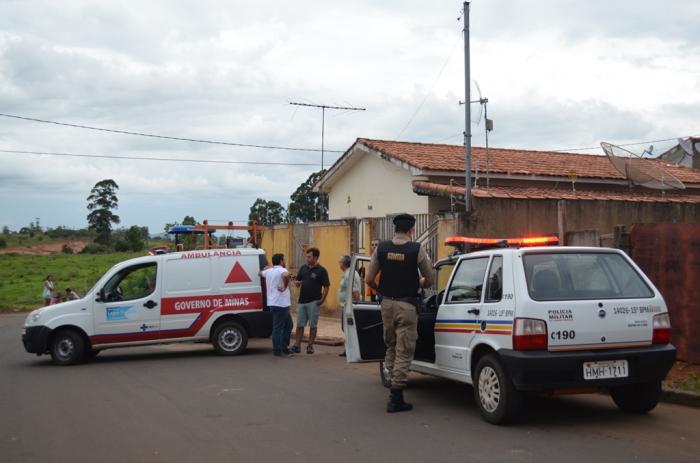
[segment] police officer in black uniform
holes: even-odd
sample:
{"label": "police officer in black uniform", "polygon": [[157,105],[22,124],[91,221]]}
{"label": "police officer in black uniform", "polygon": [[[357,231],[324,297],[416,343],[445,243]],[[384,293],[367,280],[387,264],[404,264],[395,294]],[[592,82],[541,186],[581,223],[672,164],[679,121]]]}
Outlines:
{"label": "police officer in black uniform", "polygon": [[[420,301],[418,293],[420,288],[432,285],[434,278],[434,272],[429,257],[420,244],[412,240],[416,218],[409,214],[401,214],[394,217],[395,234],[393,240],[381,242],[372,256],[365,280],[366,284],[376,290],[381,298],[381,309],[384,328],[384,340],[386,345],[385,364],[391,379],[391,395],[386,408],[389,413],[411,410],[412,405],[404,401],[403,390],[406,386],[409,368],[414,356],[417,337],[418,308]],[[379,284],[375,284],[375,276],[380,272]]]}

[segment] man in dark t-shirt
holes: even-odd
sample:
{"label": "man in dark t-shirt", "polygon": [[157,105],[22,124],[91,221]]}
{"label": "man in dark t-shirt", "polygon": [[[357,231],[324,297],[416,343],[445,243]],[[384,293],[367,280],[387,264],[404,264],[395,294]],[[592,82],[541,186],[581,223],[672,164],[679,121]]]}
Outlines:
{"label": "man in dark t-shirt", "polygon": [[317,263],[321,252],[316,248],[309,248],[306,253],[306,264],[301,267],[296,277],[295,286],[301,288],[297,308],[297,318],[296,341],[291,351],[298,353],[300,352],[305,327],[308,322],[310,328],[309,341],[306,350],[307,354],[314,354],[313,344],[316,337],[318,320],[320,312],[320,307],[326,300],[330,285],[328,274],[325,268]]}

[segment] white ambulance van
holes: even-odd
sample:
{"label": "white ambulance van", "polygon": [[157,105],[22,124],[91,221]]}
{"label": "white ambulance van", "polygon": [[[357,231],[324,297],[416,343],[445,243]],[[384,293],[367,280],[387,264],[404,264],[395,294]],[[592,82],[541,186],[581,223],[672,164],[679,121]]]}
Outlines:
{"label": "white ambulance van", "polygon": [[[644,413],[656,407],[661,393],[661,382],[674,363],[676,349],[670,343],[671,326],[665,300],[652,283],[625,253],[617,249],[549,246],[545,247],[500,247],[450,257],[437,263],[439,287],[431,294],[427,294],[419,311],[418,337],[412,371],[451,379],[472,385],[476,403],[483,418],[494,425],[517,419],[527,392],[562,393],[608,391],[619,408],[626,412]],[[347,362],[381,361],[384,357],[383,328],[379,304],[366,300],[354,304],[349,294],[344,307]],[[353,267],[358,271],[370,261],[367,256],[354,256]],[[386,371],[380,363],[380,375],[385,386],[390,386]]]}
{"label": "white ambulance van", "polygon": [[225,355],[236,355],[245,351],[249,337],[265,337],[271,334],[271,314],[265,304],[263,286],[258,272],[266,263],[264,251],[256,249],[217,249],[174,253],[140,257],[122,262],[111,268],[83,298],[41,308],[29,313],[21,337],[26,350],[37,355],[50,354],[55,364],[70,365],[95,355],[101,350],[109,348],[185,341],[211,342],[218,353]]}

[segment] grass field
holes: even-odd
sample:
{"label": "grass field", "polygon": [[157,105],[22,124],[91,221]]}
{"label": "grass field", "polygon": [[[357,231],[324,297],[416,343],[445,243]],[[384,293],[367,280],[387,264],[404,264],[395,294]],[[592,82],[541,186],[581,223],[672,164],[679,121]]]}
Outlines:
{"label": "grass field", "polygon": [[74,289],[82,296],[110,267],[119,262],[134,257],[143,256],[145,252],[93,254],[68,254],[56,253],[48,255],[31,255],[9,254],[0,255],[0,311],[16,311],[31,310],[43,305],[42,294],[43,282],[47,275],[52,274],[56,282],[56,289],[63,293],[66,287],[70,287]]}

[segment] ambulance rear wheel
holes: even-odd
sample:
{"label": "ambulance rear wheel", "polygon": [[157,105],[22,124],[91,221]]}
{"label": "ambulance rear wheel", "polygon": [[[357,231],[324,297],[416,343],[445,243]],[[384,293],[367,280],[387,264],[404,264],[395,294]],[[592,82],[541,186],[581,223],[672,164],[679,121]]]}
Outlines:
{"label": "ambulance rear wheel", "polygon": [[63,366],[76,364],[82,361],[85,352],[84,341],[80,334],[73,330],[61,330],[53,335],[50,342],[50,354],[54,364]]}
{"label": "ambulance rear wheel", "polygon": [[506,424],[515,420],[519,414],[522,404],[522,393],[516,390],[512,382],[507,376],[496,354],[487,354],[478,361],[475,372],[473,385],[475,401],[484,420],[492,424]]}
{"label": "ambulance rear wheel", "polygon": [[213,335],[212,342],[217,353],[221,355],[238,355],[245,351],[248,340],[247,330],[237,322],[227,321],[218,325]]}
{"label": "ambulance rear wheel", "polygon": [[623,411],[629,413],[643,414],[648,412],[655,408],[660,399],[662,390],[660,381],[654,381],[646,383],[625,385],[616,387],[611,389],[610,393],[615,404]]}

